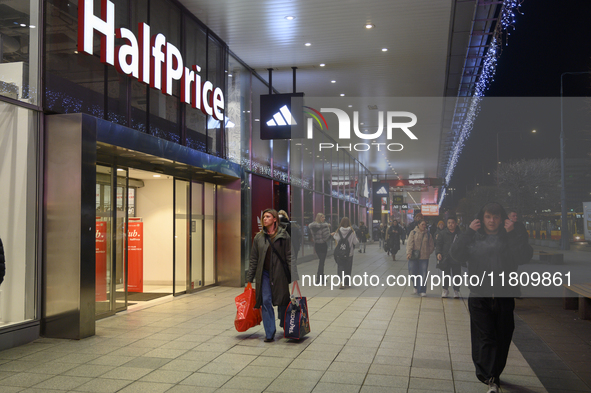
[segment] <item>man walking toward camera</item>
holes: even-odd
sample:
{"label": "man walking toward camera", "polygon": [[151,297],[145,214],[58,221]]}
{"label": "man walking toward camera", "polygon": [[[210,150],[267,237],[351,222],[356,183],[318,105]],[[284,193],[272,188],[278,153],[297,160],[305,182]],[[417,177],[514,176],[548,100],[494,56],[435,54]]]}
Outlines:
{"label": "man walking toward camera", "polygon": [[468,304],[470,314],[472,357],[476,370],[476,377],[488,386],[487,393],[498,393],[500,384],[500,375],[505,367],[514,328],[514,298],[520,295],[520,287],[501,284],[500,274],[504,273],[505,279],[512,272],[516,272],[519,264],[527,263],[533,255],[533,250],[523,233],[515,230],[513,221],[509,220],[503,207],[497,203],[489,203],[482,208],[476,219],[471,222],[467,231],[459,235],[450,248],[450,257],[461,263],[467,263],[469,276],[487,277],[479,285],[471,286]]}

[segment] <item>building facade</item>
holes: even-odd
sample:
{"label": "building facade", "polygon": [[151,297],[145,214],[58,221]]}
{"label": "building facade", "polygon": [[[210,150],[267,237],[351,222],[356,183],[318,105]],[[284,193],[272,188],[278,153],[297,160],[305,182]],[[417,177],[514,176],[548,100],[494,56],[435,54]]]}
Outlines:
{"label": "building facade", "polygon": [[[94,334],[94,321],[126,309],[135,300],[190,293],[212,285],[243,286],[252,237],[258,231],[260,212],[267,207],[286,210],[303,229],[322,211],[335,230],[341,217],[350,216],[355,223],[371,218],[371,173],[344,150],[321,156],[303,140],[260,140],[259,96],[272,90],[260,76],[237,58],[226,44],[180,4],[171,0],[129,0],[29,1],[9,0],[0,5],[1,13],[6,16],[0,26],[0,156],[0,234],[6,254],[7,272],[0,290],[0,349],[23,344],[41,336],[80,339]],[[307,237],[303,235],[301,256],[312,254]],[[330,138],[319,131],[318,138]]]}

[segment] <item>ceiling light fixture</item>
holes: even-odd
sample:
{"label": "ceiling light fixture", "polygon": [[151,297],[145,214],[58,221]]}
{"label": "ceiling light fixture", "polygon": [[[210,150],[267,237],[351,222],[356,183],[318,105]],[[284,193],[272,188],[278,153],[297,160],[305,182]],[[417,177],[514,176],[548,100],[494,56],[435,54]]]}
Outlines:
{"label": "ceiling light fixture", "polygon": [[322,63],[318,66],[322,67],[325,67],[325,63]]}
{"label": "ceiling light fixture", "polygon": [[389,50],[386,48],[382,48],[382,52],[386,52]]}
{"label": "ceiling light fixture", "polygon": [[285,16],[285,19],[288,20],[293,20],[297,18],[294,16]]}
{"label": "ceiling light fixture", "polygon": [[368,29],[373,29],[371,28],[375,27],[375,25],[369,23],[365,25],[365,28]]}
{"label": "ceiling light fixture", "polygon": [[336,81],[335,80],[331,80],[331,83],[336,83]]}
{"label": "ceiling light fixture", "polygon": [[343,93],[340,94],[341,98],[342,97],[346,95]]}
{"label": "ceiling light fixture", "polygon": [[303,45],[307,46],[311,46],[313,44],[309,43],[306,43]]}

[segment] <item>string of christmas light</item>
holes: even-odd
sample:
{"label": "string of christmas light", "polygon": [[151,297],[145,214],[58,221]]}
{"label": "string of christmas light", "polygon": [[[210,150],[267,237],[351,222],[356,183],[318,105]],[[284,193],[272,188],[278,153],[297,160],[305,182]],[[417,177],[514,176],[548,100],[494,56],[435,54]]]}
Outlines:
{"label": "string of christmas light", "polygon": [[[503,33],[510,34],[508,30],[510,28],[514,30],[514,24],[516,20],[516,12],[518,12],[523,0],[504,0],[500,15],[500,22],[495,28],[491,42],[483,62],[482,71],[476,83],[474,92],[470,100],[469,106],[464,120],[461,124],[459,130],[452,130],[452,134],[459,136],[453,148],[453,151],[448,162],[445,180],[446,185],[449,185],[464,145],[473,128],[474,122],[480,110],[480,103],[494,78],[497,62],[501,52]],[[441,207],[446,194],[442,192],[439,204]]]}

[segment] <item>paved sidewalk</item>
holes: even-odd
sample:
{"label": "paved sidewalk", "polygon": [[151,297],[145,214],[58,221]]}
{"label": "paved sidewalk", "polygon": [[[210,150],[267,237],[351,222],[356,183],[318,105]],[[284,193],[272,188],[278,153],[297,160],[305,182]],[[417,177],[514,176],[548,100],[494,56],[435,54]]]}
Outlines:
{"label": "paved sidewalk", "polygon": [[[355,287],[345,290],[302,286],[303,294],[308,297],[312,332],[301,343],[279,338],[274,343],[264,343],[262,325],[243,333],[236,332],[233,325],[235,314],[234,297],[243,292],[241,288],[217,287],[194,294],[156,301],[148,308],[123,313],[97,322],[97,335],[80,341],[41,339],[31,344],[0,352],[0,392],[176,392],[390,392],[486,392],[486,386],[476,380],[470,354],[469,318],[466,299],[440,299],[440,289],[428,290],[428,298],[413,296],[411,287]],[[547,392],[516,346],[512,345],[507,366],[501,378],[504,392]],[[407,274],[407,260],[394,262],[374,245],[368,245],[366,254],[355,253],[353,274],[374,274],[384,278],[391,274]],[[299,265],[300,274],[314,274],[318,262],[312,261]],[[332,259],[327,259],[326,274],[336,274],[336,267]],[[429,267],[435,273],[433,256]]]}

